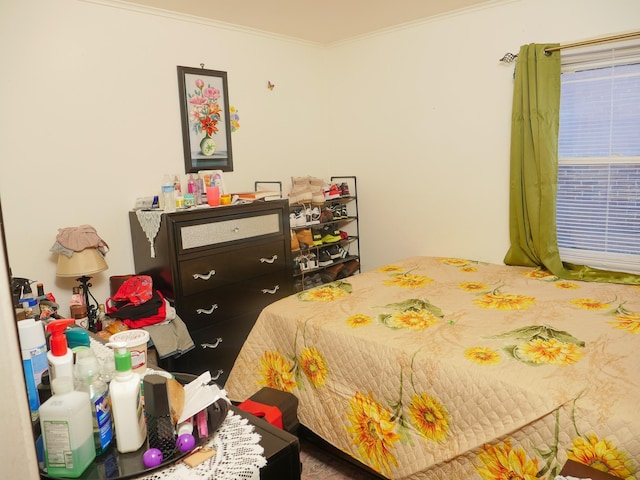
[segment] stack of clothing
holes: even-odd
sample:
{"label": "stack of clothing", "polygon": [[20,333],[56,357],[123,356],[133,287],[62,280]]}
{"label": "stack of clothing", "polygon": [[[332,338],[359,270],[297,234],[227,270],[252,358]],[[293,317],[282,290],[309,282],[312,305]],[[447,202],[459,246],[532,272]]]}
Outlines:
{"label": "stack of clothing", "polygon": [[144,275],[135,275],[124,281],[115,294],[106,301],[106,312],[109,317],[119,320],[131,329],[143,328],[148,331],[160,359],[172,356],[179,356],[194,348],[194,344],[186,326],[177,314],[175,309],[164,297],[159,290],[154,289],[151,277]]}

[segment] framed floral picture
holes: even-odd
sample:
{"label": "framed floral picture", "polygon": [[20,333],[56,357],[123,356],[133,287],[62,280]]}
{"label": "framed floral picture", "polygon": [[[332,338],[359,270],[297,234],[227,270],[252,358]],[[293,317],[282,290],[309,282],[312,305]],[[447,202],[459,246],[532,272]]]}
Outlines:
{"label": "framed floral picture", "polygon": [[177,67],[185,167],[185,173],[194,173],[201,170],[212,170],[233,171],[230,119],[228,95],[227,72],[179,66]]}

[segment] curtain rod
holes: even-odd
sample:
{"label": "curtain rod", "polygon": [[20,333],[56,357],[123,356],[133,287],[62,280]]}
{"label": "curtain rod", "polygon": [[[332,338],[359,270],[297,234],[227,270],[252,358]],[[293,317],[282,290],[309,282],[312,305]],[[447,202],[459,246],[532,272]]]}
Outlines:
{"label": "curtain rod", "polygon": [[[544,50],[547,55],[551,54],[553,52],[561,50],[566,48],[570,48],[617,41],[640,37],[640,31],[621,34],[611,36],[571,43],[554,47],[548,47]],[[510,63],[517,59],[518,54],[506,53],[499,61],[503,63]]]}
{"label": "curtain rod", "polygon": [[633,38],[640,37],[640,31],[616,35],[605,37],[589,40],[562,45],[555,47],[549,47],[544,49],[545,53],[549,53],[567,48],[571,48],[590,45],[610,42],[628,39]]}

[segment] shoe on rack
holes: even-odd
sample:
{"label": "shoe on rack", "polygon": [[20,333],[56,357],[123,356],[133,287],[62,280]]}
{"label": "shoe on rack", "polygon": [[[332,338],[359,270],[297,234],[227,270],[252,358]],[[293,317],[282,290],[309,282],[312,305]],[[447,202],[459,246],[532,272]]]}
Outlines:
{"label": "shoe on rack", "polygon": [[334,259],[341,258],[341,248],[339,244],[334,244],[327,248],[326,249],[329,253],[331,258]]}
{"label": "shoe on rack", "polygon": [[323,249],[319,251],[318,258],[318,266],[320,267],[324,267],[332,264],[333,260],[330,255],[326,250],[327,249]]}
{"label": "shoe on rack", "polygon": [[314,269],[318,267],[316,254],[310,251],[307,255],[307,260],[308,268],[310,269]]}
{"label": "shoe on rack", "polygon": [[349,234],[347,232],[340,230],[339,233],[340,239],[345,240],[349,238]]}
{"label": "shoe on rack", "polygon": [[337,242],[341,240],[341,237],[335,235],[335,229],[328,225],[324,225],[321,230],[321,238],[322,244],[328,244]]}
{"label": "shoe on rack", "polygon": [[347,206],[346,204],[342,204],[340,207],[341,211],[341,218],[345,219],[349,217],[348,212]]}
{"label": "shoe on rack", "polygon": [[358,259],[353,259],[343,264],[344,266],[342,270],[340,272],[341,275],[344,274],[344,278],[348,277],[359,271],[360,267],[360,264]]}
{"label": "shoe on rack", "polygon": [[319,220],[320,220],[320,223],[327,223],[333,221],[335,217],[334,216],[331,205],[330,207],[322,209]]}
{"label": "shoe on rack", "polygon": [[348,183],[344,182],[340,184],[339,188],[341,196],[350,196],[349,188]]}
{"label": "shoe on rack", "polygon": [[312,239],[313,245],[318,246],[323,244],[322,239],[322,230],[319,228],[313,228],[311,229],[312,235]]}
{"label": "shoe on rack", "polygon": [[344,267],[344,263],[340,263],[329,266],[325,269],[323,273],[325,273],[330,279],[330,281],[334,281],[339,278],[338,276],[340,272]]}
{"label": "shoe on rack", "polygon": [[290,227],[296,227],[305,226],[306,224],[306,218],[302,209],[296,209],[291,212],[289,216],[290,218]]}
{"label": "shoe on rack", "polygon": [[301,272],[304,272],[309,270],[308,258],[304,255],[299,255],[298,258],[298,262]]}
{"label": "shoe on rack", "polygon": [[306,228],[301,230],[296,231],[296,235],[300,246],[300,248],[309,248],[313,246],[313,239],[311,229]]}
{"label": "shoe on rack", "polygon": [[337,186],[336,184],[332,184],[324,188],[324,199],[327,200],[335,199],[340,197],[340,191]]}
{"label": "shoe on rack", "polygon": [[291,251],[295,251],[300,250],[300,245],[296,234],[292,231],[291,232]]}
{"label": "shoe on rack", "polygon": [[311,202],[312,196],[311,186],[310,184],[309,177],[291,177],[292,181],[292,187],[289,196],[289,202],[291,205],[309,203]]}
{"label": "shoe on rack", "polygon": [[309,177],[309,181],[311,193],[311,203],[316,205],[320,205],[324,204],[325,200],[323,189],[324,181],[315,177]]}
{"label": "shoe on rack", "polygon": [[317,207],[309,207],[305,209],[306,225],[313,225],[318,224],[320,223],[320,219],[321,213],[319,208]]}

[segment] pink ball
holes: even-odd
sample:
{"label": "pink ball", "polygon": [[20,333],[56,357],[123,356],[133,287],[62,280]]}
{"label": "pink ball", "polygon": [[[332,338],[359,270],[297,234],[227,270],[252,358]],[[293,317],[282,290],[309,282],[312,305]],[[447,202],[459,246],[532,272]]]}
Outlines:
{"label": "pink ball", "polygon": [[159,449],[155,448],[151,448],[144,452],[143,457],[143,463],[146,468],[153,468],[158,466],[162,464],[163,458],[163,454]]}
{"label": "pink ball", "polygon": [[195,446],[195,437],[191,434],[181,434],[177,439],[176,443],[177,447],[180,451],[184,453],[192,450]]}

